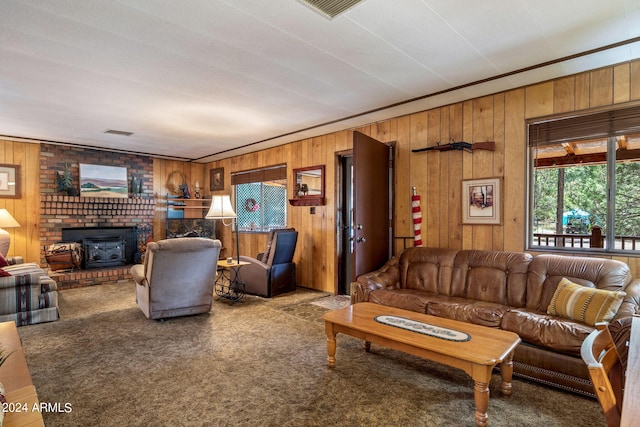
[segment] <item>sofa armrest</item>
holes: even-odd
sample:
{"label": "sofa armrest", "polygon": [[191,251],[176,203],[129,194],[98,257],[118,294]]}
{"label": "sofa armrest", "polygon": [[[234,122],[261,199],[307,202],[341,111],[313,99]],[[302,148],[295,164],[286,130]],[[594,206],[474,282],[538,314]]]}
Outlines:
{"label": "sofa armrest", "polygon": [[640,279],[634,279],[623,289],[626,295],[618,311],[612,320],[612,321],[626,317],[632,316],[635,314],[640,314]]}
{"label": "sofa armrest", "polygon": [[22,256],[14,256],[12,257],[7,257],[6,259],[9,265],[13,265],[22,264],[24,263],[24,260]]}
{"label": "sofa armrest", "polygon": [[40,286],[40,279],[41,275],[37,273],[21,273],[10,276],[0,277],[0,289],[14,288],[24,286]]}
{"label": "sofa armrest", "polygon": [[135,283],[142,286],[147,286],[148,284],[146,277],[145,278],[144,265],[142,264],[136,264],[131,267],[131,268],[130,272]]}
{"label": "sofa armrest", "polygon": [[356,281],[351,283],[351,300],[352,304],[360,302],[365,302],[369,300],[369,293],[377,289],[390,288],[400,289],[399,262],[399,257],[394,257],[389,260],[379,269],[359,276]]}

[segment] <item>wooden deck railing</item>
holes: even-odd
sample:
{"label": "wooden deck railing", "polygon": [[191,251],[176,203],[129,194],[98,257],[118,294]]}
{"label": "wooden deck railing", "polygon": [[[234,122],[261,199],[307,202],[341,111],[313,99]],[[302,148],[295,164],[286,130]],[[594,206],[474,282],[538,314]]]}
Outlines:
{"label": "wooden deck railing", "polygon": [[[534,240],[533,244],[539,246],[548,246],[578,248],[603,248],[605,241],[605,235],[603,235],[600,227],[594,226],[591,234],[564,234],[542,233],[534,233]],[[623,250],[640,250],[640,236],[626,236],[620,235],[615,237],[615,248]]]}

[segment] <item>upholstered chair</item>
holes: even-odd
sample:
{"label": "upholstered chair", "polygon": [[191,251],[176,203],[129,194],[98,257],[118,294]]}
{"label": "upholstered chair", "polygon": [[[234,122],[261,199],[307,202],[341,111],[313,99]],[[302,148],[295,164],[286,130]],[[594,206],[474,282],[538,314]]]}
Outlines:
{"label": "upholstered chair", "polygon": [[256,258],[241,256],[239,261],[250,263],[238,270],[239,278],[245,285],[245,293],[266,297],[271,297],[282,293],[294,291],[296,287],[296,268],[293,258],[297,242],[298,232],[293,229],[284,229],[270,232],[266,250],[260,253]]}
{"label": "upholstered chair", "polygon": [[221,244],[219,240],[195,237],[197,238],[177,238],[148,243],[144,263],[132,266],[131,273],[136,283],[136,299],[138,306],[148,319],[159,319],[210,312],[212,306],[214,285],[216,279],[217,265]]}

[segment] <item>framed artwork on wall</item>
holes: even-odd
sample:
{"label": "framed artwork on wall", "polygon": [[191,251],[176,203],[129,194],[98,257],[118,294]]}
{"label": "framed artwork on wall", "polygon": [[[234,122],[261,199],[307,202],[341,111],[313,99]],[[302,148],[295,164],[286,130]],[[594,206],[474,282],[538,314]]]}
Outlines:
{"label": "framed artwork on wall", "polygon": [[0,164],[0,198],[21,198],[21,186],[20,180],[21,176],[20,171],[21,165]]}
{"label": "framed artwork on wall", "polygon": [[128,190],[127,167],[122,167],[108,166],[88,164],[80,164],[80,196],[97,197],[128,198]]}
{"label": "framed artwork on wall", "polygon": [[486,178],[482,179],[462,180],[462,200],[463,224],[501,224],[501,178]]}
{"label": "framed artwork on wall", "polygon": [[224,190],[224,167],[216,168],[210,170],[210,191],[219,191]]}

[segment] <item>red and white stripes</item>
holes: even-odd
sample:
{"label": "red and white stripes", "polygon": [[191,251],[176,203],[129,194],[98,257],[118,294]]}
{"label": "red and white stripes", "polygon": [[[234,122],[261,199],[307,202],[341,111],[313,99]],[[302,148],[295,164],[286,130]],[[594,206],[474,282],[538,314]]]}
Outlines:
{"label": "red and white stripes", "polygon": [[412,195],[411,200],[412,212],[412,216],[414,228],[414,247],[422,246],[422,242],[421,229],[422,218],[420,204],[420,197],[416,191],[416,187],[412,187]]}

